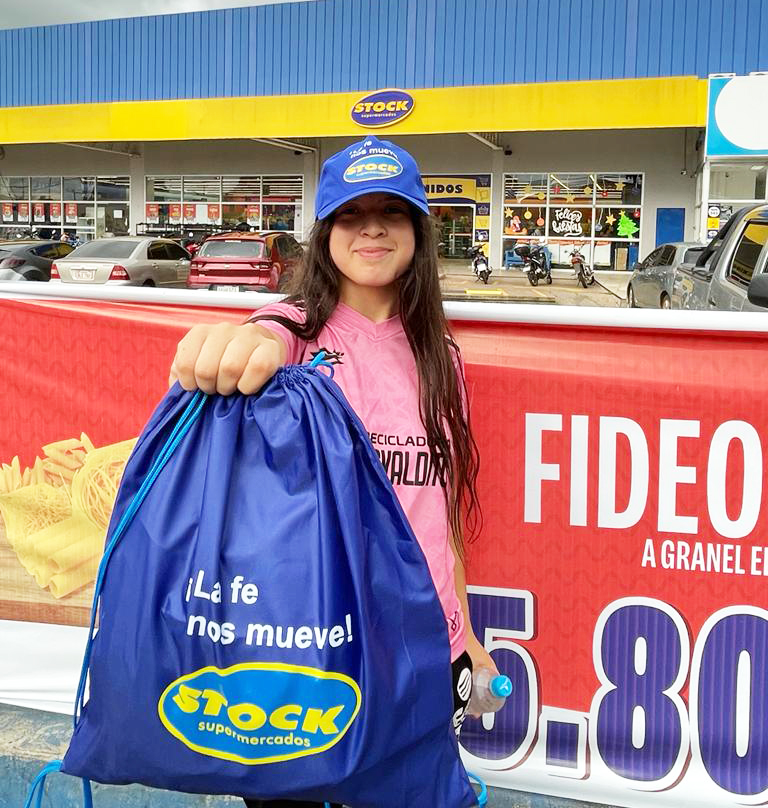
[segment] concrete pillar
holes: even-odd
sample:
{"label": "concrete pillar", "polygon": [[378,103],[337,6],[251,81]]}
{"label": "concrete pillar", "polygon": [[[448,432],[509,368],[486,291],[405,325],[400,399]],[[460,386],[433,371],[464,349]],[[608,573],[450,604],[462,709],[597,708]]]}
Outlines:
{"label": "concrete pillar", "polygon": [[709,202],[710,170],[711,165],[709,160],[705,160],[702,170],[701,176],[699,205],[698,240],[706,243],[710,240],[707,236],[707,222]]}
{"label": "concrete pillar", "polygon": [[304,199],[303,212],[303,240],[305,241],[309,238],[309,233],[315,221],[315,202],[317,187],[319,176],[319,151],[303,154]]}
{"label": "concrete pillar", "polygon": [[489,235],[490,243],[490,264],[492,268],[500,268],[502,264],[503,221],[504,181],[504,151],[494,149],[492,153],[491,210],[490,231]]}
{"label": "concrete pillar", "polygon": [[129,161],[130,193],[130,233],[136,235],[136,225],[145,221],[145,163],[143,153],[139,156],[130,156]]}

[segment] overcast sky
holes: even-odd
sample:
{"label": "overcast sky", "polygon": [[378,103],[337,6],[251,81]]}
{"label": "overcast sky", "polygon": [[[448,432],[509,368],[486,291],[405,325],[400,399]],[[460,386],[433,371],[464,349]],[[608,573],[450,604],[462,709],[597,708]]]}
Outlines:
{"label": "overcast sky", "polygon": [[0,28],[15,28],[78,22],[103,19],[143,16],[272,4],[276,2],[305,2],[309,0],[0,0]]}

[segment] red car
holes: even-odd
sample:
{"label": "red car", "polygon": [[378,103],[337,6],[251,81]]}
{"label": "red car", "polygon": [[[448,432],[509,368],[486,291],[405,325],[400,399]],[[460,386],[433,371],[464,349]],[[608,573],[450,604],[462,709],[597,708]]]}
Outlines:
{"label": "red car", "polygon": [[190,266],[190,271],[187,282],[188,287],[227,291],[250,290],[279,292],[300,261],[303,249],[291,235],[284,233],[235,232],[212,235],[206,239],[195,254]]}

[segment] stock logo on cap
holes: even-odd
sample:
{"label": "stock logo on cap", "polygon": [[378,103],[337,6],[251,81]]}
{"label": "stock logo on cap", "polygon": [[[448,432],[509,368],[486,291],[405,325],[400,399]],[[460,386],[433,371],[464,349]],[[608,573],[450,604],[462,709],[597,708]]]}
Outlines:
{"label": "stock logo on cap", "polygon": [[359,125],[369,128],[377,128],[391,125],[405,118],[413,111],[414,101],[412,96],[402,90],[382,90],[367,95],[355,103],[351,111],[351,119]]}
{"label": "stock logo on cap", "polygon": [[403,172],[403,166],[394,156],[383,154],[369,154],[355,160],[344,172],[343,179],[348,183],[384,180],[397,176]]}

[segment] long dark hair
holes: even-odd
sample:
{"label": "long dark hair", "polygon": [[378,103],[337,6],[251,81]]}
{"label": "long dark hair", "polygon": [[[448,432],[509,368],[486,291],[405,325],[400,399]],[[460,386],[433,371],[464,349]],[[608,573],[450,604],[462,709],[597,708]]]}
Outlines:
{"label": "long dark hair", "polygon": [[[476,485],[479,466],[478,451],[464,407],[466,389],[463,376],[458,373],[459,349],[452,337],[443,309],[438,274],[438,260],[436,227],[433,219],[409,204],[415,235],[415,250],[411,264],[400,280],[400,318],[415,358],[420,384],[420,416],[426,431],[427,442],[438,470],[446,496],[447,514],[458,552],[463,556],[464,527],[468,528],[467,540],[472,541],[480,531],[481,517]],[[250,320],[267,319],[277,320],[306,342],[314,342],[339,302],[339,272],[331,257],[329,243],[334,220],[333,215],[315,222],[304,258],[288,285],[286,302],[296,305],[306,312],[304,324],[274,315],[255,316]]]}

